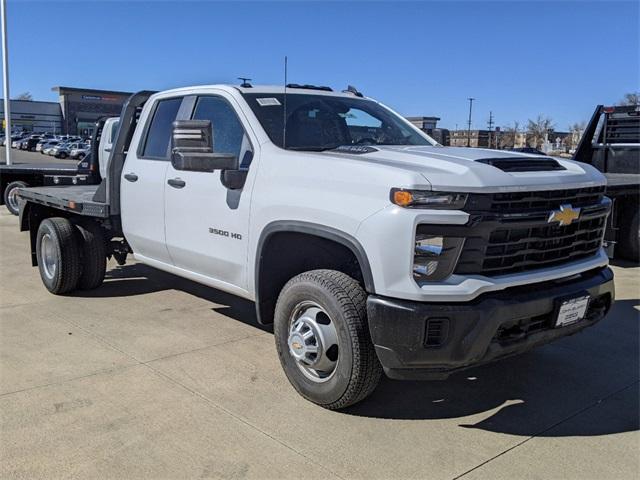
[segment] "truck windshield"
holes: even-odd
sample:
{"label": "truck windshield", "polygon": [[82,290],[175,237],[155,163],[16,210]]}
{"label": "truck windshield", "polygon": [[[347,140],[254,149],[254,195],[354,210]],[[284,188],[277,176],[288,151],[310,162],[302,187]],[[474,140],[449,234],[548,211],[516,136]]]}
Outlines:
{"label": "truck windshield", "polygon": [[375,102],[365,99],[336,96],[305,94],[286,94],[286,134],[284,127],[284,94],[262,93],[243,93],[244,97],[273,143],[281,147],[285,136],[285,149],[317,151],[328,150],[347,145],[435,145],[410,127],[400,118]]}

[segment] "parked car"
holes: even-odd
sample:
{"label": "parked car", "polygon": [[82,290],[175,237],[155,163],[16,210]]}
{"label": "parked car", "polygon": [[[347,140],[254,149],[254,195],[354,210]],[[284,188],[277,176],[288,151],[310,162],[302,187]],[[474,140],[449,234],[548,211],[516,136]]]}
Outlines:
{"label": "parked car", "polygon": [[58,145],[52,149],[52,155],[57,158],[61,158],[63,159],[71,156],[71,151],[80,147],[81,143],[77,142],[67,142]]}
{"label": "parked car", "polygon": [[53,146],[45,152],[47,154],[51,156],[57,156],[59,151],[65,148],[68,143],[69,142],[61,141],[58,144]]}
{"label": "parked car", "polygon": [[55,295],[97,288],[104,281],[107,256],[124,265],[129,253],[139,262],[255,302],[257,322],[273,325],[276,351],[289,382],[303,397],[328,409],[341,409],[364,399],[374,391],[383,374],[395,379],[442,379],[465,368],[518,354],[591,327],[605,317],[614,300],[614,277],[601,243],[611,202],[604,194],[606,178],[591,165],[566,160],[491,150],[442,147],[395,112],[352,89],[344,94],[313,86],[257,87],[215,85],[134,94],[125,102],[103,185],[19,189],[21,227],[33,266],[37,265],[44,287]]}
{"label": "parked car", "polygon": [[87,143],[81,143],[83,144],[78,144],[76,147],[71,149],[69,155],[70,158],[75,159],[83,159],[90,152],[91,148],[89,144]]}
{"label": "parked car", "polygon": [[52,140],[47,142],[42,146],[41,151],[42,154],[49,154],[52,148],[56,146],[60,143],[62,143],[58,140]]}
{"label": "parked car", "polygon": [[34,134],[22,140],[21,141],[18,148],[21,150],[34,151],[37,144],[41,139],[40,135],[36,134]]}
{"label": "parked car", "polygon": [[26,138],[27,134],[21,134],[17,136],[14,138],[13,136],[12,139],[11,148],[18,148],[19,145],[21,141],[25,138]]}

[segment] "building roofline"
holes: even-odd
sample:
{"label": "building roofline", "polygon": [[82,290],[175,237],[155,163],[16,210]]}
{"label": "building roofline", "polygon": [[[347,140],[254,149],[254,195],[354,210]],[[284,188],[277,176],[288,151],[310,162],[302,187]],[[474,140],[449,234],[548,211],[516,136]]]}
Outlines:
{"label": "building roofline", "polygon": [[[12,102],[20,102],[32,104],[36,103],[39,104],[47,104],[58,105],[59,107],[59,102],[46,101],[34,100],[13,99],[12,99],[9,100]],[[0,102],[4,102],[4,98],[0,98]]]}
{"label": "building roofline", "polygon": [[436,120],[438,121],[442,119],[440,117],[432,116],[410,116],[405,118],[410,121],[413,120]]}
{"label": "building roofline", "polygon": [[57,92],[62,95],[62,91],[75,92],[93,93],[100,94],[113,94],[126,96],[130,96],[133,92],[129,92],[106,90],[86,88],[82,88],[62,86],[54,86],[51,90]]}

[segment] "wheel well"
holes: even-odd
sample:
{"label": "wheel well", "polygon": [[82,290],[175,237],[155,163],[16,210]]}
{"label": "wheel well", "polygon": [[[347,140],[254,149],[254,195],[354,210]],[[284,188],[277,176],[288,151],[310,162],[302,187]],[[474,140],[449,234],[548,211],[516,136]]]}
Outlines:
{"label": "wheel well", "polygon": [[359,247],[342,237],[327,238],[321,234],[290,231],[278,231],[267,236],[259,245],[256,274],[256,305],[258,320],[261,324],[273,323],[275,306],[280,292],[288,280],[303,272],[321,268],[340,271],[352,277],[368,290],[373,288],[368,264]]}

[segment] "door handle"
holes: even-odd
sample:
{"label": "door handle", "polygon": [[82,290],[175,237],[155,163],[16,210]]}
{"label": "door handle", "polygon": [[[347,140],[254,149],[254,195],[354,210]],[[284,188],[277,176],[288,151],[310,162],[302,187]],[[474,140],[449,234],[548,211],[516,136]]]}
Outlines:
{"label": "door handle", "polygon": [[172,187],[180,189],[186,186],[186,182],[183,180],[179,178],[175,178],[167,180],[167,183]]}
{"label": "door handle", "polygon": [[129,174],[125,174],[124,177],[125,179],[131,182],[134,182],[138,180],[138,176],[134,173],[127,173]]}

